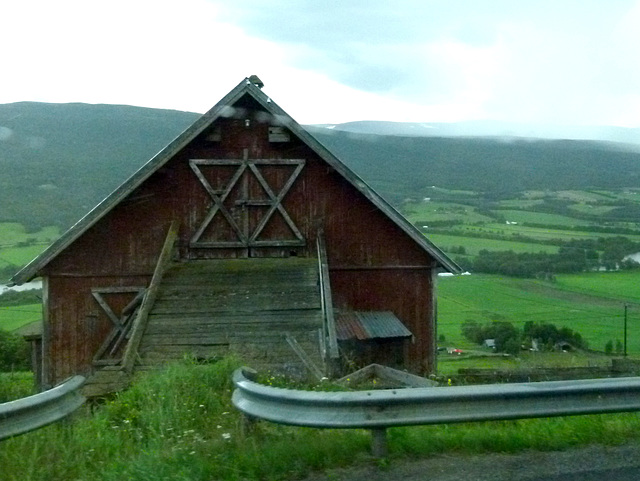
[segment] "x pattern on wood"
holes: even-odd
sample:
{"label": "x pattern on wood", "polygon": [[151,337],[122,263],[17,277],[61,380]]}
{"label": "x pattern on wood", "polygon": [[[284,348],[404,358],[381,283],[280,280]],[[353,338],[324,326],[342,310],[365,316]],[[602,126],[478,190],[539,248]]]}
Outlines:
{"label": "x pattern on wood", "polygon": [[[213,202],[204,220],[190,240],[192,247],[247,247],[304,245],[305,239],[281,203],[304,167],[305,161],[301,159],[238,160],[234,159],[191,159],[189,163],[191,168]],[[216,218],[224,219],[235,235],[236,239],[230,239],[211,241],[203,240],[203,234]],[[232,166],[238,167],[222,189],[214,188],[203,172],[204,167],[225,167]],[[259,238],[277,211],[294,237],[289,239],[281,238]],[[268,183],[261,169],[278,166],[292,167],[289,178],[279,190]],[[261,188],[263,198],[254,198],[239,185],[244,175],[245,180],[252,176]],[[267,208],[257,224],[250,229],[247,222],[243,222],[250,208]],[[241,207],[242,217],[241,223],[230,211],[227,202],[234,190],[239,192],[238,197],[233,200],[233,204]]]}
{"label": "x pattern on wood", "polygon": [[[120,351],[126,342],[134,319],[137,313],[146,289],[145,287],[112,287],[110,288],[96,288],[92,289],[92,295],[109,319],[113,325],[112,330],[96,353],[93,360],[94,365],[105,365],[118,364],[121,359]],[[105,298],[111,295],[118,295],[121,294],[126,294],[133,297],[130,301],[121,311],[118,316],[112,307]]]}

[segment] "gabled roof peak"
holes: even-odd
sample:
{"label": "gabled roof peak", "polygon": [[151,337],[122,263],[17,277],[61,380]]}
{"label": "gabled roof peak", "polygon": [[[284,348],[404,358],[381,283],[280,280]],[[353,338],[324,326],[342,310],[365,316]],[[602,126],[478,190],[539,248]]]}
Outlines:
{"label": "gabled roof peak", "polygon": [[125,198],[219,118],[236,116],[238,113],[234,106],[246,95],[250,95],[270,116],[272,121],[287,128],[349,182],[434,258],[438,265],[448,271],[457,273],[461,271],[460,267],[428,240],[394,208],[381,197],[360,178],[303,128],[261,90],[263,84],[255,74],[244,79],[212,108],[198,119],[137,171],[43,252],[20,271],[11,280],[11,284],[21,284],[39,275],[40,271],[84,233],[106,215]]}

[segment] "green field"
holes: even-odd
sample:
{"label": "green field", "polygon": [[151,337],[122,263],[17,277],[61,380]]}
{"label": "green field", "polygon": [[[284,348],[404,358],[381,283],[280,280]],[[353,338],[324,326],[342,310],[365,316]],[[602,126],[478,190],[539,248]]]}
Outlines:
{"label": "green field", "polygon": [[475,237],[468,237],[445,234],[426,234],[426,237],[440,248],[446,252],[453,246],[464,246],[467,255],[476,255],[482,250],[505,251],[511,250],[515,252],[541,252],[554,253],[558,252],[559,246],[513,241],[487,239]]}
{"label": "green field", "polygon": [[586,204],[578,203],[580,204],[574,204],[569,208],[572,210],[582,214],[586,214],[592,216],[598,216],[606,214],[616,208],[615,206],[600,205]]}
{"label": "green field", "polygon": [[43,243],[41,244],[37,244],[21,247],[9,247],[0,249],[0,265],[9,264],[19,267],[25,265],[40,254],[50,243]]}
{"label": "green field", "polygon": [[[534,280],[475,274],[470,276],[440,277],[438,285],[438,333],[445,336],[448,344],[469,347],[469,343],[461,336],[460,327],[465,320],[473,320],[482,323],[494,321],[508,321],[521,328],[527,321],[552,323],[560,327],[565,326],[580,333],[592,349],[603,350],[607,341],[623,340],[624,302],[631,303],[628,312],[628,353],[640,355],[640,295],[632,289],[640,278],[640,272],[626,276],[617,276],[614,272],[611,278],[602,277],[610,274],[583,274],[579,276],[557,276],[557,284]],[[615,293],[615,297],[609,297],[610,293]],[[611,282],[607,288],[603,286]]]}
{"label": "green field", "polygon": [[590,222],[562,215],[537,212],[522,210],[496,210],[494,213],[501,215],[506,219],[511,222],[525,223],[542,224],[564,226],[569,226],[588,225]]}
{"label": "green field", "polygon": [[[588,239],[594,239],[621,236],[619,234],[569,230],[539,227],[532,227],[520,225],[511,225],[492,223],[481,225],[462,225],[455,230],[462,235],[465,233],[486,234],[506,236],[523,236],[544,241],[548,241],[556,239],[564,241],[575,239],[579,240]],[[636,242],[640,242],[640,235],[626,235],[624,236]]]}
{"label": "green field", "polygon": [[49,245],[59,237],[60,233],[58,227],[46,227],[36,232],[30,233],[26,231],[23,225],[16,223],[0,223],[0,282],[9,279],[12,275],[38,255]]}
{"label": "green field", "polygon": [[476,209],[467,205],[451,203],[435,202],[429,202],[413,203],[405,205],[405,216],[413,223],[427,223],[437,221],[452,221],[463,224],[468,223],[490,222],[494,220],[489,217],[478,213]]}
{"label": "green field", "polygon": [[27,233],[23,225],[16,223],[0,223],[0,247],[12,246],[29,238],[33,239],[39,243],[49,243],[56,239],[60,235],[59,228],[52,226],[46,227],[35,233]]}
{"label": "green field", "polygon": [[583,293],[594,296],[600,296],[629,303],[640,304],[640,271],[622,271],[618,272],[607,272],[573,275],[563,275],[557,276],[556,288]]}
{"label": "green field", "polygon": [[42,312],[40,304],[24,304],[26,305],[0,307],[0,329],[12,331],[32,322],[37,321],[42,319]]}

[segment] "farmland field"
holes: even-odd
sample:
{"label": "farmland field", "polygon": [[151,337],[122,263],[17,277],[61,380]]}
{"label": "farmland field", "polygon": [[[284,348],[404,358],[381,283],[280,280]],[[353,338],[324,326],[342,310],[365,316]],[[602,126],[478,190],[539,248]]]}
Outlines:
{"label": "farmland field", "polygon": [[478,213],[473,207],[466,205],[452,203],[436,202],[424,202],[420,203],[414,203],[406,206],[405,210],[407,218],[413,223],[425,223],[437,221],[452,221],[464,223],[492,222],[491,218],[485,215]]}
{"label": "farmland field", "polygon": [[464,246],[467,255],[477,255],[480,250],[493,250],[502,251],[511,250],[515,252],[541,252],[554,253],[558,252],[558,246],[542,244],[513,241],[478,238],[447,234],[426,234],[426,237],[440,248],[446,252],[453,246]]}
{"label": "farmland field", "polygon": [[562,215],[522,210],[506,210],[496,210],[495,213],[501,215],[511,222],[526,223],[546,224],[550,225],[567,226],[586,225],[590,223],[590,222]]}
{"label": "farmland field", "polygon": [[[472,234],[499,234],[507,237],[512,236],[523,236],[544,241],[548,241],[556,239],[563,241],[574,240],[594,239],[619,236],[621,234],[609,233],[604,233],[592,231],[577,231],[565,229],[559,229],[539,227],[533,227],[522,225],[509,225],[503,224],[492,223],[480,225],[465,225],[460,227],[458,232],[462,233],[466,232]],[[626,235],[626,237],[636,242],[640,242],[640,235]]]}
{"label": "farmland field", "polygon": [[0,248],[9,245],[14,245],[20,242],[24,241],[28,238],[32,238],[39,243],[46,243],[51,242],[59,236],[59,228],[51,226],[46,227],[35,233],[27,233],[23,225],[16,223],[0,223]]}
{"label": "farmland field", "polygon": [[[615,341],[623,339],[624,302],[632,303],[628,313],[628,351],[632,354],[640,354],[640,295],[630,292],[629,296],[619,293],[614,297],[607,297],[607,289],[597,289],[589,291],[582,286],[591,286],[599,281],[607,282],[606,274],[596,273],[577,276],[557,276],[557,283],[562,289],[556,289],[556,283],[552,283],[529,279],[517,279],[506,277],[475,274],[470,276],[440,277],[438,285],[438,334],[444,336],[449,344],[468,346],[460,331],[461,324],[467,319],[482,323],[494,321],[507,321],[521,328],[528,321],[552,323],[559,327],[567,327],[580,333],[592,349],[602,351],[609,340]],[[634,274],[640,282],[640,273],[635,272],[623,281],[611,277],[613,284],[631,285]]]}
{"label": "farmland field", "polygon": [[26,305],[10,306],[6,306],[0,307],[0,329],[12,331],[32,322],[37,321],[42,319],[41,304],[24,304]]}
{"label": "farmland field", "polygon": [[618,299],[622,302],[626,302],[640,304],[640,272],[636,271],[622,271],[615,272],[591,273],[587,275],[566,275],[558,276],[555,286],[557,288],[583,293],[595,296],[601,296],[613,299]]}
{"label": "farmland field", "polygon": [[23,266],[25,265],[38,255],[60,235],[59,228],[51,226],[43,228],[36,232],[31,233],[27,232],[23,225],[16,223],[0,223],[0,282],[8,279]]}

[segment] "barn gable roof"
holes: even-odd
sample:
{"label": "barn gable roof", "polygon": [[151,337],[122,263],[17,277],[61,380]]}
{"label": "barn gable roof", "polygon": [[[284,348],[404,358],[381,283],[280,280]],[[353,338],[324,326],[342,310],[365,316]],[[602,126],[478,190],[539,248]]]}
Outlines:
{"label": "barn gable roof", "polygon": [[146,163],[128,179],[89,212],[37,257],[15,275],[11,280],[11,284],[21,284],[37,276],[39,272],[84,233],[106,215],[125,198],[219,118],[232,115],[234,105],[244,96],[249,96],[259,103],[267,112],[275,117],[281,125],[288,129],[357,189],[429,254],[436,260],[438,266],[450,272],[456,273],[461,271],[460,267],[425,237],[394,208],[357,175],[311,135],[274,102],[255,84],[246,77],[210,110],[203,115]]}

